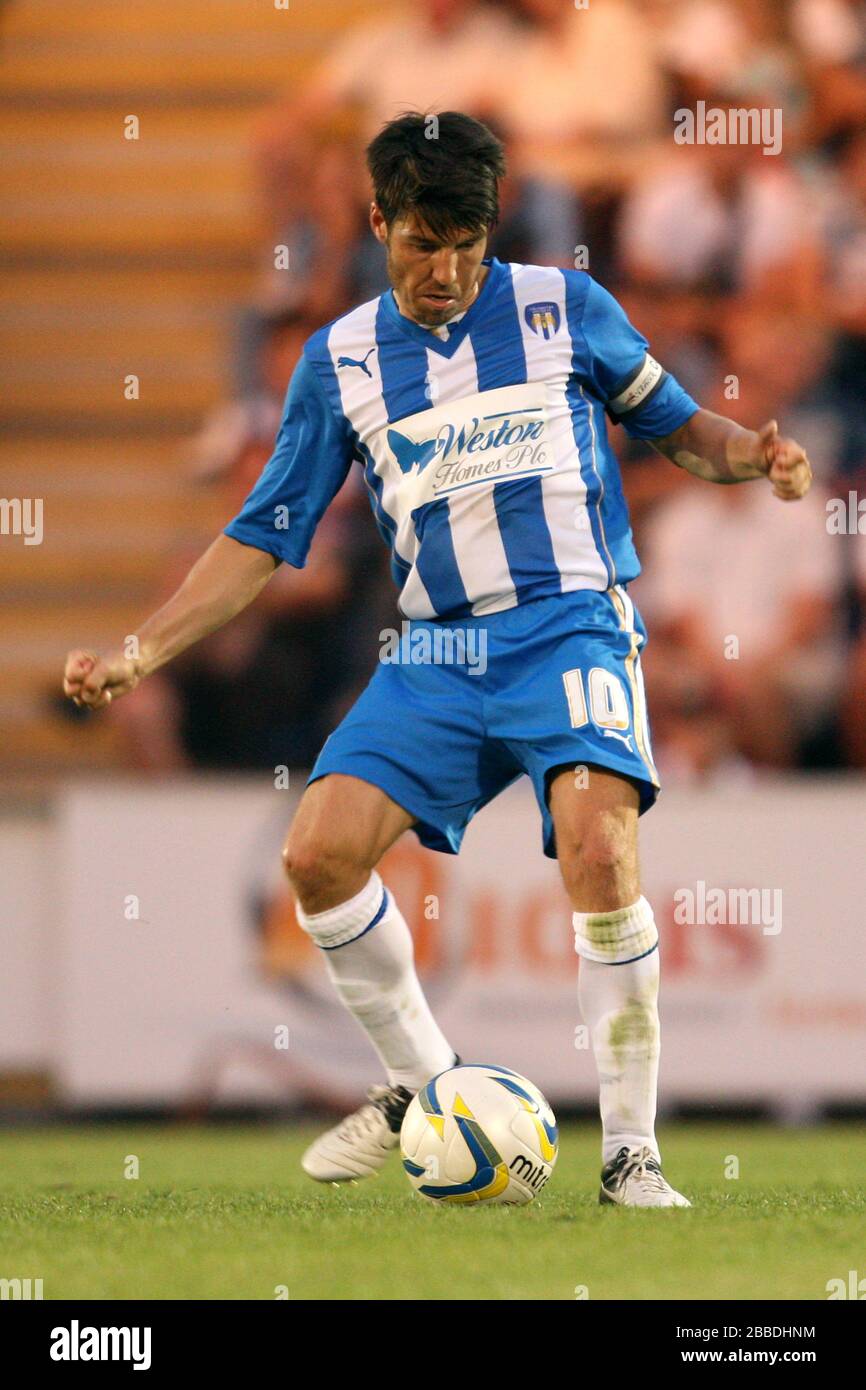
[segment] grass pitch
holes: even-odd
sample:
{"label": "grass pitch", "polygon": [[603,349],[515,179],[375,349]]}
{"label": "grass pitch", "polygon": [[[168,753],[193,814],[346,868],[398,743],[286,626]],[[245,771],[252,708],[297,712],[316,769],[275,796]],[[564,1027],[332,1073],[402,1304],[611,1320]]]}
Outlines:
{"label": "grass pitch", "polygon": [[669,1127],[660,1133],[667,1176],[695,1203],[693,1211],[632,1211],[598,1207],[599,1132],[595,1125],[565,1125],[558,1165],[548,1188],[528,1208],[434,1207],[411,1194],[396,1156],[379,1178],[343,1187],[315,1185],[299,1170],[299,1156],[315,1130],[300,1127],[72,1126],[0,1133],[0,1278],[42,1278],[45,1299],[275,1299],[285,1288],[291,1300],[407,1300],[739,1299],[827,1299],[827,1281],[864,1268],[864,1213],[866,1209],[866,1127],[839,1124],[801,1131],[722,1123]]}

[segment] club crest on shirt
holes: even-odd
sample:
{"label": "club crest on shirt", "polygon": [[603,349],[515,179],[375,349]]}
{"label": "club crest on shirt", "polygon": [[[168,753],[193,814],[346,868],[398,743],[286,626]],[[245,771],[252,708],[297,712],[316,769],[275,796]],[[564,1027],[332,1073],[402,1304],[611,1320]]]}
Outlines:
{"label": "club crest on shirt", "polygon": [[559,330],[561,319],[559,306],[554,302],[535,302],[526,306],[524,313],[526,322],[532,332],[548,340]]}

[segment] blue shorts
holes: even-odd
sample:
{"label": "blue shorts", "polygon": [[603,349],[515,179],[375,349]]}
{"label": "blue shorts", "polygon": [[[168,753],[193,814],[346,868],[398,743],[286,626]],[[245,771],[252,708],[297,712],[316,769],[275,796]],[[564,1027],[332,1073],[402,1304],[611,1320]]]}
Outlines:
{"label": "blue shorts", "polygon": [[473,815],[524,772],[531,778],[543,820],[544,853],[556,857],[553,822],[547,804],[550,775],[555,769],[601,767],[628,777],[639,788],[641,813],[653,805],[659,786],[651,751],[639,650],[647,638],[644,625],[622,586],[603,592],[582,590],[535,601],[484,617],[472,617],[454,622],[404,621],[400,643],[395,640],[362,695],[326,742],[309,778],[310,783],[331,773],[351,775],[378,787],[416,819],[414,828],[423,845],[456,854]]}

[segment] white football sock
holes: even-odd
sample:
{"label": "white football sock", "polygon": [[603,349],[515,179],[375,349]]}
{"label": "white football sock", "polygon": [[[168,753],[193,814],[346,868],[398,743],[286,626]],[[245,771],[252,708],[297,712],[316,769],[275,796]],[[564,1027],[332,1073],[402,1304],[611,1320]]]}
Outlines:
{"label": "white football sock", "polygon": [[603,914],[573,913],[576,949],[581,958],[578,989],[581,1011],[589,1029],[599,1077],[600,1109],[603,1128],[603,1162],[608,1162],[624,1146],[631,1148],[647,1145],[658,1158],[659,1152],[654,1131],[660,1042],[658,1007],[659,968],[658,935],[650,904],[642,897],[630,907]]}
{"label": "white football sock", "polygon": [[326,968],[338,994],[367,1035],[386,1069],[389,1084],[417,1091],[433,1076],[453,1066],[456,1055],[436,1024],[417,979],[411,933],[394,900],[375,871],[366,886],[351,900],[320,913],[307,915],[297,903],[297,921],[323,951]]}

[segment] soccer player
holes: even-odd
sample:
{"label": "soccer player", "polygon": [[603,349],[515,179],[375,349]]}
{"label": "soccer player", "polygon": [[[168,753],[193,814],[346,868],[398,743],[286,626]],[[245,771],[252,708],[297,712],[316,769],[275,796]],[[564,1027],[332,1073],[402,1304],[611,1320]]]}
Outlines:
{"label": "soccer player", "polygon": [[[616,461],[608,445],[605,415],[697,477],[722,484],[764,478],[783,502],[803,496],[812,476],[804,451],[769,422],[756,432],[700,408],[654,358],[614,298],[584,272],[501,262],[487,254],[504,166],[503,147],[485,126],[460,112],[406,114],[386,125],[369,146],[372,233],[385,249],[391,289],[311,335],[291,382],[273,454],[241,511],[199,560],[175,595],[138,630],[138,656],[72,651],[66,661],[64,692],[91,709],[106,705],[255,599],[279,562],[303,567],[316,525],[354,464],[362,467],[378,529],[389,550],[410,637],[406,660],[382,660],[367,689],[323,747],[288,834],[284,856],[301,926],[318,946],[335,989],[375,1047],[388,1079],[370,1089],[367,1104],[314,1142],[302,1159],[307,1174],[324,1182],[372,1175],[397,1145],[401,1118],[414,1092],[458,1058],[433,1017],[415,975],[411,933],[376,867],[388,847],[410,827],[427,847],[456,854],[471,817],[523,773],[532,781],[542,821],[544,853],[557,858],[573,911],[581,1010],[589,1027],[599,1079],[603,1143],[601,1202],[648,1207],[688,1206],[663,1177],[654,1129],[659,1051],[657,927],[638,878],[637,820],[657,796],[640,662],[646,632],[627,590],[639,571]],[[426,632],[432,654],[450,652],[451,660],[412,661],[412,638]],[[452,654],[483,650],[486,660],[461,663]]]}

